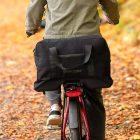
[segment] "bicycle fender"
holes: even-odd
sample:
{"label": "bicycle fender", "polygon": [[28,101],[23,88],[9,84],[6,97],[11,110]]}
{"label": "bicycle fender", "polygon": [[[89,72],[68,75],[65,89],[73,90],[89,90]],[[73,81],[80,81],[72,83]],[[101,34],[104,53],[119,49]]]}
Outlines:
{"label": "bicycle fender", "polygon": [[70,100],[69,109],[69,126],[71,129],[76,128],[78,128],[79,123],[79,119],[78,112],[79,112],[77,102],[74,100]]}

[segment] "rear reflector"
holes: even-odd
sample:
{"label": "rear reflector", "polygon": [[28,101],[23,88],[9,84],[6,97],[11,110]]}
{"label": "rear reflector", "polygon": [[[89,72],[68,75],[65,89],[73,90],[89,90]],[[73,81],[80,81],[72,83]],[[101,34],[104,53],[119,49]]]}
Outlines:
{"label": "rear reflector", "polygon": [[76,89],[71,91],[67,91],[66,94],[66,96],[71,97],[76,97],[81,96],[82,93],[81,92],[80,88],[78,88]]}

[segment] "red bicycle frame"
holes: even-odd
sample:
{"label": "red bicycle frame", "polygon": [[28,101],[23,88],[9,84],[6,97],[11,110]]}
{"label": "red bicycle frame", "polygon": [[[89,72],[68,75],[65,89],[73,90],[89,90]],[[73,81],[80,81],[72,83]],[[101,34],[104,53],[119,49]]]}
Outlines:
{"label": "red bicycle frame", "polygon": [[66,140],[67,138],[66,139],[66,135],[65,133],[68,120],[70,100],[72,98],[76,100],[77,100],[77,104],[79,104],[80,108],[80,115],[85,127],[84,129],[86,130],[86,139],[84,140],[90,140],[90,132],[89,125],[87,117],[87,114],[85,106],[83,97],[83,93],[80,87],[78,87],[73,90],[67,91],[65,94],[66,104],[64,108],[63,118],[63,122],[61,130],[61,140]]}

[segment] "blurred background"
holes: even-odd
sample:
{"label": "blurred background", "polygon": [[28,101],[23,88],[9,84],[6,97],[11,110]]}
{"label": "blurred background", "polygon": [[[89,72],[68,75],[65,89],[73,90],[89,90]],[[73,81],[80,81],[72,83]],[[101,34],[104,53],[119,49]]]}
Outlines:
{"label": "blurred background", "polygon": [[[47,131],[45,127],[46,117],[48,109],[48,104],[46,99],[44,99],[42,94],[36,93],[33,89],[33,83],[35,79],[35,69],[33,57],[33,50],[35,45],[43,36],[43,30],[30,38],[27,38],[25,34],[25,14],[28,3],[28,0],[21,1],[17,0],[1,0],[0,7],[0,140],[60,140],[58,131]],[[140,120],[140,73],[140,0],[119,0],[120,12],[121,17],[120,24],[116,26],[108,25],[104,25],[101,27],[101,31],[108,43],[111,51],[112,63],[112,76],[114,80],[114,85],[109,89],[104,89],[103,91],[104,101],[106,109],[107,118],[106,127],[106,140],[140,140],[140,126],[139,128]]]}

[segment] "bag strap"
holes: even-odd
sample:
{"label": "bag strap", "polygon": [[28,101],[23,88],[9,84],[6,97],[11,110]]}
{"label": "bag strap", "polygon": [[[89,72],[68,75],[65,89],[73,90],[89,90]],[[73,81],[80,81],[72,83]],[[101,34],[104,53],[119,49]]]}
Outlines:
{"label": "bag strap", "polygon": [[51,47],[53,48],[49,48],[51,55],[50,54],[50,59],[53,64],[51,65],[56,65],[61,68],[63,68],[63,67],[59,60],[56,47]]}
{"label": "bag strap", "polygon": [[92,49],[92,45],[85,45],[85,59],[84,63],[87,63],[89,60],[91,55]]}

